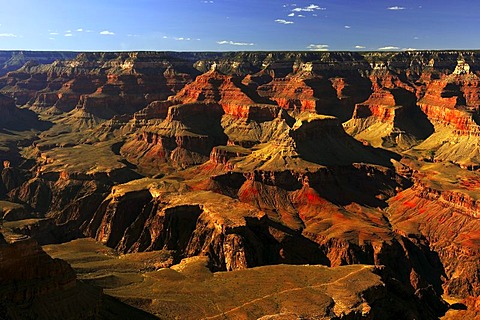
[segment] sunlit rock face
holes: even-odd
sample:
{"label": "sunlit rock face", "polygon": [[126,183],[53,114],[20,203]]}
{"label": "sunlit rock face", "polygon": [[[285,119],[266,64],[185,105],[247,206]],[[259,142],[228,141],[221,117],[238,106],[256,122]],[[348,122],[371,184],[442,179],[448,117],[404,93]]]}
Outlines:
{"label": "sunlit rock face", "polygon": [[[172,298],[179,308],[171,313],[157,294],[177,282],[196,290],[199,279],[221,279],[249,273],[262,281],[291,267],[290,283],[302,283],[300,269],[323,278],[329,271],[363,285],[356,288],[342,282],[341,287],[311,295],[296,289],[314,302],[320,294],[327,307],[318,309],[323,318],[381,318],[393,312],[386,304],[409,306],[408,317],[431,319],[444,315],[447,305],[441,297],[454,298],[471,307],[466,314],[474,314],[479,288],[478,238],[479,138],[479,66],[476,52],[428,51],[388,53],[308,52],[188,53],[160,52],[45,54],[33,62],[18,53],[0,53],[0,148],[1,154],[0,209],[7,233],[27,235],[51,250],[85,250],[80,254],[64,255],[78,273],[126,303],[163,317],[190,317],[191,304]],[[3,244],[6,253],[21,245],[27,257],[53,270],[37,292],[34,281],[20,294],[12,293],[11,297],[45,295],[79,286],[71,268],[56,260],[51,260],[30,240],[16,244]],[[292,309],[306,307],[280,299],[276,305],[259,314],[220,301],[216,313],[206,308],[201,315],[216,317],[221,310],[228,317],[282,318],[283,310],[293,317],[307,316]],[[13,257],[5,273],[14,278],[16,265],[30,277],[37,275]],[[92,249],[107,253],[102,259],[90,257],[85,251]],[[58,244],[86,236],[96,245],[80,242]],[[341,270],[335,267],[355,264],[370,265]],[[241,303],[256,305],[257,296]],[[321,288],[332,281],[310,283]],[[160,291],[144,289],[153,282]],[[238,289],[239,300],[249,292]],[[319,266],[318,273],[305,265]]]}

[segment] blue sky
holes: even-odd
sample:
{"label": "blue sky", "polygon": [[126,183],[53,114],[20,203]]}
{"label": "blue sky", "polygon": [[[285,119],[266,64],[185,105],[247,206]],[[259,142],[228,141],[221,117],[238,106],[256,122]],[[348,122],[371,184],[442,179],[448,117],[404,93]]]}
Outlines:
{"label": "blue sky", "polygon": [[53,0],[0,0],[0,50],[69,50],[82,51],[153,50],[191,51],[300,50],[395,50],[418,49],[480,49],[480,1],[470,0],[416,0],[311,0],[307,1],[247,0],[85,0],[81,1]]}

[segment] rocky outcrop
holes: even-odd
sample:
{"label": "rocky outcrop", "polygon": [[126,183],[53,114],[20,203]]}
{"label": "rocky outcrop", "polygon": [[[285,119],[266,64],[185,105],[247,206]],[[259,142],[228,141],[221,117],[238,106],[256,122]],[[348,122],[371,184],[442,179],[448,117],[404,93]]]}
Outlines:
{"label": "rocky outcrop", "polygon": [[[478,295],[477,229],[478,201],[475,191],[480,158],[478,150],[478,61],[476,52],[424,52],[384,53],[310,52],[186,53],[87,53],[45,64],[28,63],[0,78],[0,109],[5,113],[0,123],[7,134],[9,129],[2,121],[15,124],[26,119],[26,107],[52,122],[52,128],[24,126],[29,133],[28,139],[0,141],[2,152],[12,147],[18,158],[2,168],[0,195],[20,204],[25,211],[2,210],[3,218],[13,220],[31,215],[43,219],[26,224],[18,222],[18,232],[40,237],[49,227],[65,234],[44,241],[64,241],[84,233],[123,253],[164,250],[172,253],[174,263],[198,256],[207,258],[210,270],[238,270],[274,264],[323,264],[333,266],[359,263],[381,265],[427,310],[443,310],[439,296],[444,292],[462,297]],[[140,179],[140,175],[155,177]]]}
{"label": "rocky outcrop", "polygon": [[[101,290],[83,285],[76,280],[75,273],[67,263],[58,259],[51,259],[33,240],[12,235],[8,235],[6,242],[2,235],[0,246],[0,288],[0,315],[6,319],[27,319],[31,318],[42,319],[73,319],[98,318],[100,313],[101,301],[102,294]],[[50,301],[55,301],[54,305]]]}
{"label": "rocky outcrop", "polygon": [[165,120],[150,129],[146,128],[133,139],[124,144],[121,149],[121,154],[131,162],[148,171],[157,170],[164,164],[169,164],[178,168],[184,168],[207,161],[213,146],[226,143],[226,138],[220,128],[220,118],[224,111],[218,104],[196,103],[170,105]]}
{"label": "rocky outcrop", "polygon": [[0,94],[0,128],[5,129],[21,131],[27,130],[36,129],[44,130],[49,127],[47,122],[40,121],[35,113],[28,110],[18,109],[15,105],[15,101],[7,96]]}
{"label": "rocky outcrop", "polygon": [[[434,80],[427,85],[425,94],[423,98],[419,100],[419,105],[427,116],[433,123],[437,123],[453,127],[458,134],[469,134],[478,135],[479,127],[474,118],[478,112],[478,104],[474,104],[478,99],[478,92],[474,89],[477,80],[472,81],[471,79],[466,80],[464,75],[455,77],[446,77],[440,80]],[[464,91],[467,91],[468,100],[465,98]]]}
{"label": "rocky outcrop", "polygon": [[78,54],[74,52],[51,52],[29,51],[2,51],[0,54],[0,77],[10,71],[16,70],[21,67],[26,63],[48,64],[61,59],[72,59]]}
{"label": "rocky outcrop", "polygon": [[185,67],[181,60],[174,65],[167,60],[160,59],[152,62],[148,54],[100,54],[92,53],[90,54],[79,54],[69,60],[58,60],[49,64],[28,63],[18,70],[7,74],[3,80],[2,92],[15,98],[17,104],[22,105],[29,104],[35,111],[50,113],[69,112],[76,107],[101,119],[109,119],[116,115],[138,111],[149,103],[156,100],[163,100],[175,93],[196,75],[196,69],[190,68],[190,74],[176,71],[176,66]]}
{"label": "rocky outcrop", "polygon": [[[146,185],[130,184],[115,187],[110,195],[101,205],[86,228],[85,233],[103,242],[124,252],[131,252],[166,249],[174,251],[176,262],[185,257],[200,256],[210,256],[210,265],[213,270],[236,270],[261,265],[279,263],[327,263],[319,249],[306,239],[284,230],[270,221],[265,215],[248,205],[211,192],[195,192],[180,194],[167,192],[173,187],[159,186],[145,181]],[[303,244],[303,249],[296,253],[295,244]]]}
{"label": "rocky outcrop", "polygon": [[[458,297],[477,296],[479,292],[478,276],[479,268],[478,264],[474,262],[479,251],[477,240],[478,217],[477,194],[473,191],[478,180],[477,173],[470,173],[467,177],[461,178],[457,187],[453,188],[450,181],[446,180],[444,174],[436,175],[433,170],[439,165],[435,164],[431,169],[424,169],[426,174],[419,174],[413,187],[402,192],[390,200],[388,212],[394,228],[404,234],[418,235],[428,240],[432,249],[437,253],[445,269],[445,278],[444,288],[446,293]],[[451,164],[447,168],[457,174],[463,174]]]}
{"label": "rocky outcrop", "polygon": [[433,126],[422,111],[415,104],[416,100],[414,94],[402,88],[388,89],[381,88],[374,92],[365,102],[356,105],[353,114],[352,119],[344,123],[345,130],[357,139],[365,143],[378,147],[393,148],[401,150],[408,149],[418,144],[434,132]]}

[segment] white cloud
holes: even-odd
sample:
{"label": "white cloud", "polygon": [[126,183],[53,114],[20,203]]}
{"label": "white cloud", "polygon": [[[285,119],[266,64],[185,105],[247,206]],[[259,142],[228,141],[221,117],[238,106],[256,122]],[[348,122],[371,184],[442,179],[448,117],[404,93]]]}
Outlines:
{"label": "white cloud", "polygon": [[87,33],[92,33],[94,31],[92,30],[86,30]]}
{"label": "white cloud", "polygon": [[164,39],[165,39],[169,38],[166,36],[161,37]]}
{"label": "white cloud", "polygon": [[74,35],[71,33],[67,33],[63,35],[66,37],[71,37]]}
{"label": "white cloud", "polygon": [[203,1],[203,3],[212,4],[215,2],[213,1]]}
{"label": "white cloud", "polygon": [[314,4],[312,4],[306,7],[299,7],[292,9],[292,12],[312,12],[316,10],[325,10],[327,9]]}
{"label": "white cloud", "polygon": [[50,32],[49,35],[59,35],[59,33],[57,32]]}
{"label": "white cloud", "polygon": [[83,32],[84,31],[83,28],[79,28],[75,30],[78,32]]}
{"label": "white cloud", "polygon": [[293,21],[289,21],[282,19],[276,19],[275,22],[282,24],[291,24],[295,23]]}
{"label": "white cloud", "polygon": [[307,9],[318,10],[325,10],[325,8],[321,8],[321,7],[317,5],[312,4],[308,6]]}
{"label": "white cloud", "polygon": [[388,51],[395,50],[399,50],[400,48],[396,46],[384,46],[386,47],[381,47],[377,49],[379,50],[383,50]]}
{"label": "white cloud", "polygon": [[401,50],[406,51],[417,51],[420,49],[412,48],[404,48]]}
{"label": "white cloud", "polygon": [[407,8],[403,7],[397,6],[393,6],[391,7],[386,8],[389,10],[404,10]]}
{"label": "white cloud", "polygon": [[55,40],[55,38],[51,37],[50,36],[49,40]]}
{"label": "white cloud", "polygon": [[253,46],[254,44],[255,43],[238,42],[222,40],[223,41],[217,41],[218,44],[223,45],[227,45],[244,46]]}
{"label": "white cloud", "polygon": [[298,17],[301,18],[305,18],[305,16],[301,14],[299,14]]}
{"label": "white cloud", "polygon": [[414,36],[413,39],[418,40],[420,38],[418,36]]}
{"label": "white cloud", "polygon": [[115,35],[115,33],[107,30],[103,30],[105,31],[102,31],[98,34],[103,35]]}
{"label": "white cloud", "polygon": [[288,14],[289,17],[294,17],[295,15],[295,13],[291,12],[293,13]]}
{"label": "white cloud", "polygon": [[0,33],[0,37],[7,37],[16,38],[17,36],[17,35],[10,33]]}
{"label": "white cloud", "polygon": [[174,40],[181,41],[190,41],[191,39],[192,38],[180,37],[175,37]]}
{"label": "white cloud", "polygon": [[325,44],[311,44],[306,48],[312,51],[328,51],[329,45]]}
{"label": "white cloud", "polygon": [[366,47],[361,45],[357,45],[356,44],[355,49],[365,49]]}
{"label": "white cloud", "polygon": [[344,27],[345,29],[349,29],[352,27],[348,25],[345,25]]}

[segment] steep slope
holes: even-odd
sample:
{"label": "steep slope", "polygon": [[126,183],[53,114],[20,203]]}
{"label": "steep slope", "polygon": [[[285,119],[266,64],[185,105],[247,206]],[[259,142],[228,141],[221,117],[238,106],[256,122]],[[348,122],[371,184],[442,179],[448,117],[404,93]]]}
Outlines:
{"label": "steep slope", "polygon": [[366,101],[356,105],[353,114],[352,119],[344,123],[346,131],[360,141],[364,141],[376,147],[394,148],[398,150],[403,150],[408,149],[425,139],[433,133],[433,126],[422,111],[416,105],[415,89],[402,81],[390,71],[379,67],[370,76],[374,91]]}
{"label": "steep slope", "polygon": [[478,226],[479,202],[477,189],[479,184],[480,178],[477,172],[466,172],[452,164],[436,163],[432,164],[425,164],[417,169],[418,170],[414,177],[415,182],[413,187],[400,193],[389,201],[389,207],[387,211],[390,216],[390,220],[394,228],[404,234],[416,234],[426,238],[435,252],[439,255],[445,269],[445,281],[444,286],[446,293],[459,297],[464,297],[469,295],[477,296],[479,291],[478,274],[480,267],[476,261],[478,254]]}
{"label": "steep slope", "polygon": [[[184,258],[202,259],[211,271],[247,272],[252,268],[281,264],[321,264],[333,267],[348,264],[385,265],[381,282],[394,291],[386,279],[394,277],[406,296],[415,300],[420,309],[411,316],[437,317],[446,311],[440,295],[447,293],[473,307],[478,292],[477,201],[479,72],[477,52],[427,51],[388,53],[309,52],[189,53],[162,52],[116,53],[86,53],[53,62],[28,62],[0,77],[0,124],[4,128],[0,135],[2,167],[0,189],[2,216],[15,231],[30,235],[43,244],[66,241],[84,235],[95,238],[120,253],[127,253],[126,260],[168,252],[166,261],[145,262],[141,272],[180,263]],[[117,291],[120,298],[163,316],[155,304],[159,297],[143,297],[144,284]],[[277,307],[260,314],[231,307],[219,310],[235,316],[282,316]],[[367,291],[355,292],[350,317],[362,316],[357,306],[370,302]],[[112,286],[144,276],[131,275],[119,277],[101,276],[96,281]],[[317,311],[328,317],[347,316],[335,311],[336,305]],[[42,128],[36,116],[51,123]],[[282,307],[301,317],[282,303]]]}
{"label": "steep slope", "polygon": [[161,124],[152,124],[151,129],[147,126],[134,140],[126,143],[122,148],[121,152],[129,161],[150,170],[153,168],[158,170],[162,164],[166,163],[182,168],[207,161],[212,148],[217,145],[226,144],[227,137],[224,133],[221,124],[222,115],[245,119],[253,118],[258,119],[271,119],[276,116],[276,110],[274,105],[257,104],[246,92],[246,87],[240,83],[240,79],[219,73],[215,68],[197,77],[194,82],[187,85],[176,95],[165,102],[153,104],[139,114],[140,117],[161,118],[165,119]]}
{"label": "steep slope", "polygon": [[456,68],[452,74],[443,76],[438,80],[433,81],[428,84],[425,95],[418,103],[426,115],[435,126],[435,133],[415,149],[422,153],[426,158],[430,158],[435,161],[451,161],[465,168],[478,168],[480,159],[478,154],[479,134],[479,108],[478,75],[471,73],[469,65],[463,60],[459,60]]}
{"label": "steep slope", "polygon": [[20,69],[10,72],[2,79],[3,85],[2,92],[15,98],[18,104],[23,105],[28,104],[38,111],[50,113],[68,112],[76,108],[101,119],[109,119],[116,114],[131,113],[137,111],[153,100],[165,99],[191,80],[191,74],[195,74],[196,70],[190,67],[189,74],[174,69],[186,69],[181,60],[174,65],[160,56],[158,60],[152,60],[148,54],[142,53],[83,53],[70,60],[58,60],[49,64],[40,64],[33,62],[28,62]]}
{"label": "steep slope", "polygon": [[[61,260],[50,258],[32,239],[16,239],[14,235],[7,237],[9,243],[1,236],[0,253],[1,288],[0,293],[0,310],[2,318],[11,319],[77,319],[94,318],[99,315],[102,292],[97,289],[85,286],[76,281],[74,272],[67,263]],[[50,301],[55,301],[54,305]]]}

